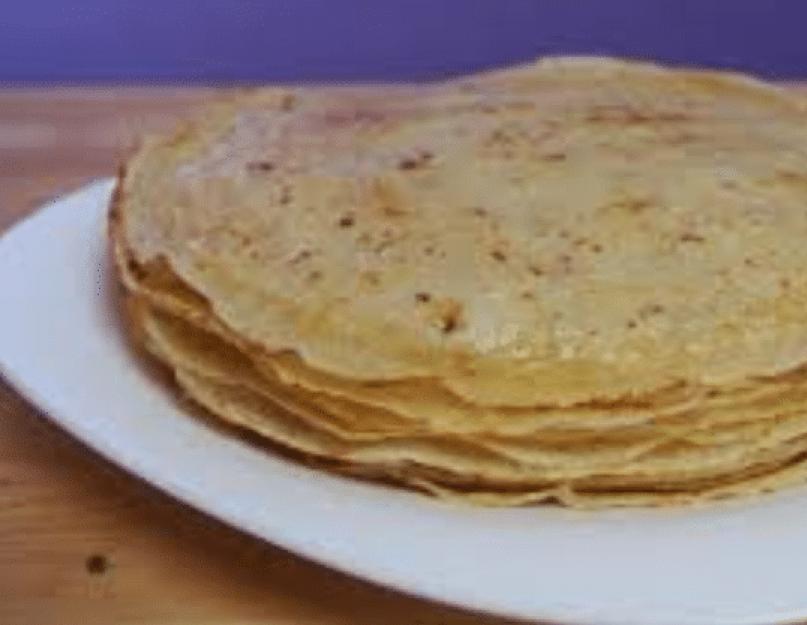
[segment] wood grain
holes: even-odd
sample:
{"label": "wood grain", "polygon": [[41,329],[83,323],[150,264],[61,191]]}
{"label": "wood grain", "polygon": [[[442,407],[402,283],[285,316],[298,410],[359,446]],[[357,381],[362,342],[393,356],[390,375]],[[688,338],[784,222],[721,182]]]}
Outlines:
{"label": "wood grain", "polygon": [[[404,596],[326,569],[230,529],[174,501],[109,464],[53,426],[0,381],[0,625],[188,624],[359,625],[476,625],[506,622],[464,612]],[[0,91],[0,231],[47,199],[96,178],[113,174],[120,158],[140,133],[166,127],[201,99],[214,95],[209,90],[148,89]]]}

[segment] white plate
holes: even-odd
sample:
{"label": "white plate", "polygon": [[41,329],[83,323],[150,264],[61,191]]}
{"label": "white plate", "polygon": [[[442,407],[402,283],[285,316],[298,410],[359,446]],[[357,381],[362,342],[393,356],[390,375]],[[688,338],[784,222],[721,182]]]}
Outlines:
{"label": "white plate", "polygon": [[139,368],[123,340],[111,301],[104,232],[105,209],[113,183],[106,180],[52,204],[12,230],[0,240],[0,366],[7,379],[66,430],[113,461],[182,500],[238,528],[333,567],[414,594],[490,612],[565,623],[700,625],[767,623],[807,616],[807,582],[804,574],[807,545],[807,492],[797,490],[748,502],[717,505],[695,510],[583,513],[544,508],[495,510],[454,507],[406,492],[354,482],[298,466],[215,431],[178,409],[171,397]]}

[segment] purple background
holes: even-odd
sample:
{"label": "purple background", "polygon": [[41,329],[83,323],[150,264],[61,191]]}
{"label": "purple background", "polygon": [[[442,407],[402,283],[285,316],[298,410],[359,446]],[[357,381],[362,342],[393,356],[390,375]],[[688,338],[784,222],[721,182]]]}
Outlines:
{"label": "purple background", "polygon": [[807,78],[807,2],[800,0],[273,0],[260,1],[238,0],[0,0],[0,83],[75,82],[256,82],[263,81],[433,78],[529,58],[548,53],[604,53],[745,70],[780,78]]}

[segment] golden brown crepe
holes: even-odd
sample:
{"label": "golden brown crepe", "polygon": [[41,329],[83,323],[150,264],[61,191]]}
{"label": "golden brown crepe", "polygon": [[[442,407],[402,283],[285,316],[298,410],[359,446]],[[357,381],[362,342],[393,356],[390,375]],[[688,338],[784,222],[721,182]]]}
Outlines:
{"label": "golden brown crepe", "polygon": [[801,480],[807,444],[807,168],[807,107],[803,100],[754,79],[606,59],[559,58],[439,84],[256,90],[208,110],[172,134],[147,141],[121,174],[109,223],[119,274],[129,294],[133,334],[172,371],[184,392],[217,416],[347,473],[394,481],[441,495],[490,504],[518,504],[552,500],[571,505],[663,505],[761,491]]}

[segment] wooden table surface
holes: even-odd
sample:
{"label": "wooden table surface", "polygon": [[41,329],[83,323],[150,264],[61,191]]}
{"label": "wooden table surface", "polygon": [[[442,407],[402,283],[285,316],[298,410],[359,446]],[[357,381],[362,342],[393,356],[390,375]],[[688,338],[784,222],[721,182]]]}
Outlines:
{"label": "wooden table surface", "polygon": [[[45,421],[35,410],[0,380],[0,625],[188,624],[355,625],[461,625],[506,623],[490,617],[474,615],[404,596],[331,571],[239,533],[175,501],[111,465]],[[153,89],[87,89],[83,90],[0,91],[0,231],[46,200],[98,177],[114,174],[117,161],[141,131],[169,127],[174,119],[210,93],[202,90]]]}

